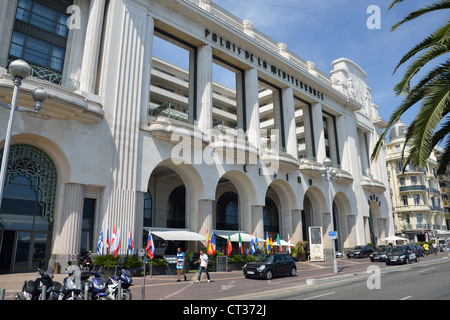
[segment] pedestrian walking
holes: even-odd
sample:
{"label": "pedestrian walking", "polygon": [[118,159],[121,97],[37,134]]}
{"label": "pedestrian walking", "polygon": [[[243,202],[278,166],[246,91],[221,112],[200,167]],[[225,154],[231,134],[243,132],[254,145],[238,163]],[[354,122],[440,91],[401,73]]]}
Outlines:
{"label": "pedestrian walking", "polygon": [[186,281],[186,276],[184,270],[185,256],[184,251],[183,253],[180,247],[177,250],[177,273],[178,277],[177,282],[180,282],[180,275],[183,274],[184,276],[184,281]]}
{"label": "pedestrian walking", "polygon": [[204,252],[203,250],[200,250],[200,255],[199,260],[195,261],[194,264],[200,263],[198,278],[196,282],[199,283],[201,278],[201,273],[202,275],[203,269],[205,271],[207,276],[208,282],[210,282],[210,277],[207,269],[208,263],[208,257]]}
{"label": "pedestrian walking", "polygon": [[426,242],[423,246],[424,249],[427,257],[428,257],[429,251],[429,246]]}
{"label": "pedestrian walking", "polygon": [[436,242],[433,242],[432,247],[433,245],[433,249],[435,256],[437,253],[437,246]]}

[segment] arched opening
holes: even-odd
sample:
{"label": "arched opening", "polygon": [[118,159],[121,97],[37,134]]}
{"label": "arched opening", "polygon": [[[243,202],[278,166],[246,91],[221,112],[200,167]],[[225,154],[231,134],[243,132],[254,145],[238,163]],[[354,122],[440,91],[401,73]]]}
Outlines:
{"label": "arched opening", "polygon": [[186,189],[184,185],[182,185],[175,188],[171,193],[168,200],[167,209],[167,228],[185,228],[185,223],[186,221],[185,217],[186,209],[185,201],[186,195]]}
{"label": "arched opening", "polygon": [[217,202],[216,221],[216,229],[221,230],[239,230],[239,198],[237,193],[228,191],[221,195]]}
{"label": "arched opening", "polygon": [[276,203],[270,197],[266,197],[265,204],[263,208],[264,233],[264,237],[267,233],[273,240],[280,232],[279,214]]}
{"label": "arched opening", "polygon": [[6,177],[5,186],[0,213],[0,272],[28,272],[36,269],[42,260],[48,260],[50,255],[52,230],[55,211],[56,194],[58,177],[55,165],[51,158],[42,150],[33,146],[24,144],[11,145]]}

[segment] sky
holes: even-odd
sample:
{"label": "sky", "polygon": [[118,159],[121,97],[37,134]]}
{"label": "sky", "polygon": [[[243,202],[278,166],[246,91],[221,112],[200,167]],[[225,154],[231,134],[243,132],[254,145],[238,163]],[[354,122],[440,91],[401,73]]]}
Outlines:
{"label": "sky", "polygon": [[[391,27],[409,13],[437,1],[438,0],[406,0],[387,10],[393,0],[234,0],[211,0],[216,4],[243,20],[251,20],[254,28],[277,42],[284,42],[289,50],[306,61],[313,61],[317,69],[327,74],[332,70],[332,61],[344,57],[354,61],[367,73],[366,83],[371,89],[372,101],[379,106],[379,116],[388,121],[393,111],[401,104],[404,97],[397,97],[392,89],[400,80],[408,64],[401,68],[393,75],[395,68],[402,56],[445,22],[448,17],[448,11],[431,13],[406,24],[391,32]],[[372,20],[374,12],[367,9],[373,5],[379,6],[379,29],[368,29],[367,20]],[[418,106],[401,117],[408,126],[415,117]]]}

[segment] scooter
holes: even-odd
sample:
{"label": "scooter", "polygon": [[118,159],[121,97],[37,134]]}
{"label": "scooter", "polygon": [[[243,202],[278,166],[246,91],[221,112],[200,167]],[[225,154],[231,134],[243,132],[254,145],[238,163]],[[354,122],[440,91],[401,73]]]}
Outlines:
{"label": "scooter", "polygon": [[105,276],[101,275],[99,272],[95,271],[93,272],[94,276],[92,279],[92,289],[90,299],[93,300],[108,300],[106,292],[107,287],[107,283],[108,281]]}
{"label": "scooter", "polygon": [[[126,270],[122,270],[120,276],[114,276],[109,279],[107,286],[107,298],[110,300],[132,300],[132,295],[129,287],[133,285],[132,282],[132,277],[130,271]],[[121,297],[119,291],[119,281],[121,281]]]}
{"label": "scooter", "polygon": [[59,300],[82,300],[81,271],[79,266],[72,266],[71,261],[67,261],[69,266],[66,270],[68,272],[69,276],[64,279],[63,283],[64,287],[59,296]]}

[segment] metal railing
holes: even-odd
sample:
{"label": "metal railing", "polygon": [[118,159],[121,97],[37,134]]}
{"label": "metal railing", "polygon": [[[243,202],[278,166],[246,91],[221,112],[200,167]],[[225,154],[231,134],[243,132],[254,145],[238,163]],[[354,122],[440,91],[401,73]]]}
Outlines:
{"label": "metal railing", "polygon": [[165,102],[158,107],[149,109],[149,115],[156,118],[156,117],[160,116],[180,121],[187,123],[189,123],[189,119],[188,114],[174,109],[172,103],[170,102]]}
{"label": "metal railing", "polygon": [[[80,82],[74,79],[63,77],[62,73],[31,63],[29,63],[31,70],[30,77],[36,78],[42,80],[58,85],[67,89],[73,92],[80,88]],[[8,70],[9,63],[16,59],[13,57],[3,58],[5,57],[0,57],[0,66]]]}

